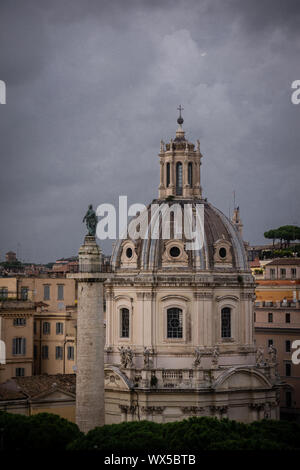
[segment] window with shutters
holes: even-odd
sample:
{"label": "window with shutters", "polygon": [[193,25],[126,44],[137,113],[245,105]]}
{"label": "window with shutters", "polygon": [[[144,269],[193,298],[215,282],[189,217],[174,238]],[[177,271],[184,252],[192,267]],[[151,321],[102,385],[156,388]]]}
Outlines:
{"label": "window with shutters", "polygon": [[51,330],[50,322],[43,322],[43,334],[45,335],[49,335]]}
{"label": "window with shutters", "polygon": [[50,300],[50,285],[44,285],[44,300]]}
{"label": "window with shutters", "polygon": [[16,368],[15,371],[16,377],[24,377],[25,375],[25,368]]}
{"label": "window with shutters", "polygon": [[25,326],[26,324],[26,318],[15,318],[13,321],[14,326]]}
{"label": "window with shutters", "polygon": [[20,337],[18,338],[13,338],[13,355],[25,355],[26,353],[26,338]]}
{"label": "window with shutters", "polygon": [[58,284],[57,287],[57,300],[64,300],[64,285],[62,284]]}
{"label": "window with shutters", "polygon": [[62,334],[63,334],[63,326],[64,326],[62,322],[57,322],[56,325],[56,333],[57,335]]}
{"label": "window with shutters", "polygon": [[68,360],[74,360],[74,347],[72,346],[68,346],[67,351],[67,356]]}
{"label": "window with shutters", "polygon": [[60,359],[59,360],[63,359],[63,348],[60,346],[56,346],[56,359]]}

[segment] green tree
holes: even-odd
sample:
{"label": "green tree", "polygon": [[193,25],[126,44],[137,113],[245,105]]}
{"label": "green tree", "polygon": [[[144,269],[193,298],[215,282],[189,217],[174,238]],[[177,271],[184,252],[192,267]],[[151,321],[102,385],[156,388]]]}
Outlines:
{"label": "green tree", "polygon": [[272,239],[273,241],[273,248],[274,246],[275,240],[280,240],[280,246],[282,249],[282,244],[283,240],[285,242],[285,246],[290,246],[290,241],[300,240],[300,227],[292,225],[286,225],[280,227],[276,229],[272,229],[266,232],[264,232],[264,237],[268,239]]}
{"label": "green tree", "polygon": [[48,413],[40,413],[29,417],[22,415],[9,413],[0,411],[1,447],[5,450],[30,450],[34,449],[41,450],[65,450],[66,445],[82,435],[78,428],[77,425],[57,415]]}

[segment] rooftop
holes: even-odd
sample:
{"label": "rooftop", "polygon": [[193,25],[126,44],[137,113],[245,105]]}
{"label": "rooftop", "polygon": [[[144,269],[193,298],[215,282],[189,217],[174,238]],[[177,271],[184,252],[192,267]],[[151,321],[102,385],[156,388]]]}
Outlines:
{"label": "rooftop", "polygon": [[43,374],[45,375],[22,377],[16,377],[8,380],[0,385],[0,401],[12,399],[20,399],[33,398],[45,392],[53,390],[53,388],[58,388],[67,392],[75,394],[76,380],[76,374],[59,374],[51,375]]}
{"label": "rooftop", "polygon": [[289,265],[293,266],[298,265],[300,266],[300,258],[277,258],[272,261],[268,263],[268,266],[281,265]]}

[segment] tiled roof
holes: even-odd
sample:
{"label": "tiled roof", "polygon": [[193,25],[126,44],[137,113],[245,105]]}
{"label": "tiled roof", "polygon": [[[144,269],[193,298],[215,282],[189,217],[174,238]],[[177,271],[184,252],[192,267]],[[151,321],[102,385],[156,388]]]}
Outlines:
{"label": "tiled roof", "polygon": [[44,374],[44,375],[24,377],[15,377],[1,384],[0,385],[0,401],[3,400],[13,399],[32,398],[44,392],[50,391],[56,387],[67,392],[75,394],[76,382],[76,374],[62,374],[50,375]]}
{"label": "tiled roof", "polygon": [[268,266],[277,265],[300,265],[300,258],[279,258],[275,259],[269,263],[268,262]]}

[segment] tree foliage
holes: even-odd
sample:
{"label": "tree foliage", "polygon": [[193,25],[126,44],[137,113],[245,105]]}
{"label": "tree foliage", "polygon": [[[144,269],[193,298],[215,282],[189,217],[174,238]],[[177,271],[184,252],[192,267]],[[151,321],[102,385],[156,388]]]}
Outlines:
{"label": "tree foliage", "polygon": [[276,229],[272,229],[264,233],[264,237],[268,239],[272,239],[274,245],[275,240],[280,240],[281,246],[283,240],[287,246],[289,246],[291,241],[300,240],[300,227],[292,225],[286,225],[280,227]]}
{"label": "tree foliage", "polygon": [[48,413],[40,413],[29,417],[22,415],[9,413],[0,411],[0,423],[1,441],[2,450],[47,450],[65,450],[66,446],[81,435],[77,425],[57,415]]}
{"label": "tree foliage", "polygon": [[177,422],[160,424],[144,421],[123,423],[98,427],[73,442],[68,446],[68,450],[93,451],[100,451],[104,453],[121,453],[148,452],[172,453],[189,452],[197,452],[207,450],[300,450],[300,426],[294,422],[266,420],[247,424],[225,419],[219,420],[215,418],[205,417],[196,417]]}
{"label": "tree foliage", "polygon": [[90,431],[85,435],[81,433],[76,425],[54,414],[42,413],[28,417],[23,415],[0,412],[0,444],[1,450],[12,451],[22,450],[83,451],[99,451],[108,455],[110,453],[128,455],[138,453],[195,453],[206,450],[300,450],[300,425],[295,422],[285,421],[264,420],[247,424],[225,419],[220,420],[209,417],[194,417],[187,420],[162,424],[146,421],[126,422],[98,427]]}

